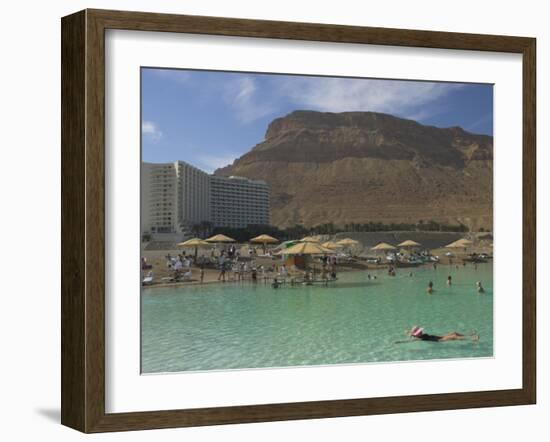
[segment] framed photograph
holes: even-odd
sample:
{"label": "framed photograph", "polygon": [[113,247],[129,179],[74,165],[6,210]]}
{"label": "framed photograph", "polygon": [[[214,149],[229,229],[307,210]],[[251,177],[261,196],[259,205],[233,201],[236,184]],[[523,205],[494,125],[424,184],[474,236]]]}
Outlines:
{"label": "framed photograph", "polygon": [[535,38],[98,10],[87,10],[62,18],[62,423],[83,433],[531,404],[536,398]]}

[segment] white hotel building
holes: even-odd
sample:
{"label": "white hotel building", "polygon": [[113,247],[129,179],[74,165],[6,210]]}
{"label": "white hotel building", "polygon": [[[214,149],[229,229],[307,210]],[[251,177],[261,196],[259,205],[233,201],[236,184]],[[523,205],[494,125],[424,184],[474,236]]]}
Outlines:
{"label": "white hotel building", "polygon": [[210,199],[211,221],[214,227],[228,227],[241,228],[250,225],[268,225],[270,221],[270,204],[269,187],[266,182],[258,180],[251,180],[246,178],[233,176],[229,177],[212,175],[210,178]]}
{"label": "white hotel building", "polygon": [[211,175],[182,161],[178,161],[171,163],[150,163],[142,162],[141,177],[141,233],[158,234],[176,234],[187,233],[193,225],[209,221],[213,227],[225,227],[244,228],[252,224],[269,224],[270,216],[269,185],[263,181],[255,180],[239,177],[226,177]]}

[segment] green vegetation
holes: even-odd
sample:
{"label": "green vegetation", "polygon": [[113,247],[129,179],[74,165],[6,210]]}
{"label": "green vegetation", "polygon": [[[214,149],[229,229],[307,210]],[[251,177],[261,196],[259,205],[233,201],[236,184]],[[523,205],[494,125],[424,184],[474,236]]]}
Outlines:
{"label": "green vegetation", "polygon": [[277,238],[282,241],[301,238],[305,236],[316,235],[331,235],[344,232],[365,232],[398,231],[441,232],[466,232],[470,230],[464,224],[454,225],[449,225],[438,223],[434,221],[426,221],[420,220],[417,224],[397,223],[384,224],[379,222],[375,223],[371,222],[367,223],[351,223],[341,226],[337,226],[332,223],[324,223],[308,228],[302,225],[297,225],[283,229],[269,225],[250,225],[245,228],[238,228],[220,227],[212,228],[204,223],[194,226],[193,230],[193,234],[197,236],[203,237],[220,233],[230,236],[239,242],[246,242],[252,237],[262,234],[267,234]]}

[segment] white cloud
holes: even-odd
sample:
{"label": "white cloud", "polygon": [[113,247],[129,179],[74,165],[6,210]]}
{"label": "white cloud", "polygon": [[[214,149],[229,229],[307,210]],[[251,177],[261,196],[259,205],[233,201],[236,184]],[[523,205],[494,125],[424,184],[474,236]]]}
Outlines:
{"label": "white cloud", "polygon": [[178,83],[187,83],[191,78],[191,72],[189,71],[178,69],[154,69],[154,73],[159,77],[174,81]]}
{"label": "white cloud", "polygon": [[256,81],[251,76],[242,76],[228,82],[225,86],[225,97],[226,101],[233,109],[237,118],[243,123],[250,123],[258,119],[275,112],[278,108],[266,97],[258,98]]}
{"label": "white cloud", "polygon": [[475,131],[476,128],[489,122],[493,117],[492,113],[485,115],[478,119],[468,125],[465,126],[465,129],[469,131]]}
{"label": "white cloud", "polygon": [[142,133],[143,135],[148,137],[151,141],[156,142],[157,142],[161,139],[163,135],[162,131],[160,131],[155,123],[151,121],[142,121]]}
{"label": "white cloud", "polygon": [[232,164],[233,162],[239,155],[235,154],[221,154],[217,155],[201,155],[196,157],[196,161],[200,167],[208,173],[212,173],[217,169]]}
{"label": "white cloud", "polygon": [[334,112],[355,111],[374,111],[406,116],[426,117],[430,111],[418,107],[427,105],[445,96],[463,85],[445,83],[402,81],[387,81],[363,79],[325,78],[309,79],[286,80],[281,86],[281,91],[296,105],[309,109]]}

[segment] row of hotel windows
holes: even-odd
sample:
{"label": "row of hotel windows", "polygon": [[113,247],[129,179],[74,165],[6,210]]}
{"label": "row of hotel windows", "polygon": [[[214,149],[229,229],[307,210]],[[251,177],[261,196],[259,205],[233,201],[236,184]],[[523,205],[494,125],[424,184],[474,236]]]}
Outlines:
{"label": "row of hotel windows", "polygon": [[212,201],[226,200],[245,201],[269,201],[269,195],[246,195],[240,194],[242,195],[228,194],[211,194],[210,196]]}
{"label": "row of hotel windows", "polygon": [[259,218],[263,219],[268,217],[270,216],[266,213],[214,213],[216,214],[212,214],[212,218],[215,219],[225,218],[232,219],[242,219],[255,218],[253,219]]}
{"label": "row of hotel windows", "polygon": [[212,213],[218,214],[229,213],[243,213],[241,212],[252,213],[265,212],[269,211],[269,207],[247,206],[234,207],[230,206],[218,206],[212,208]]}
{"label": "row of hotel windows", "polygon": [[228,192],[266,192],[269,190],[266,188],[251,187],[241,186],[231,186],[212,184],[211,187],[216,190]]}
{"label": "row of hotel windows", "polygon": [[269,202],[265,200],[249,199],[220,199],[211,201],[212,206],[219,207],[235,207],[250,206],[269,207]]}
{"label": "row of hotel windows", "polygon": [[243,199],[227,198],[222,199],[215,199],[211,200],[212,205],[219,206],[223,206],[232,205],[236,206],[247,205],[258,205],[262,207],[269,206],[269,200],[265,199],[262,200],[258,199]]}
{"label": "row of hotel windows", "polygon": [[226,186],[218,186],[212,185],[211,187],[212,191],[216,191],[220,193],[226,193],[235,194],[246,193],[251,194],[249,193],[258,194],[267,194],[268,190],[267,189],[245,188],[233,189],[229,188]]}
{"label": "row of hotel windows", "polygon": [[253,216],[266,217],[270,215],[265,211],[251,210],[246,211],[218,211],[212,212],[211,217],[249,217]]}
{"label": "row of hotel windows", "polygon": [[220,198],[236,198],[240,199],[244,198],[255,199],[266,199],[270,197],[268,193],[243,193],[221,192],[217,192],[213,191],[215,192],[210,192],[211,198],[215,199]]}
{"label": "row of hotel windows", "polygon": [[260,217],[254,218],[242,217],[244,218],[238,217],[214,217],[213,219],[214,223],[220,223],[221,221],[230,222],[234,222],[245,223],[247,222],[251,224],[258,223],[267,223],[269,218],[265,217]]}

